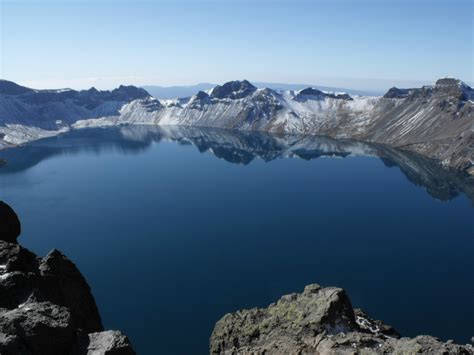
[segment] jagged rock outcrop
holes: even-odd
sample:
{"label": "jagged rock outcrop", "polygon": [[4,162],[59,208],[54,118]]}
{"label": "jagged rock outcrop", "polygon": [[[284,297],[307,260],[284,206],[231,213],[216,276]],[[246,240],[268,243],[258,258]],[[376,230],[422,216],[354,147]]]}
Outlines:
{"label": "jagged rock outcrop", "polygon": [[384,354],[411,354],[415,353],[438,354],[474,354],[473,345],[460,345],[442,341],[430,336],[420,336],[413,338],[402,337],[391,327],[370,318],[361,310],[354,310],[344,290],[334,287],[324,287],[314,284],[306,287],[302,293],[286,295],[276,302],[263,309],[256,308],[225,315],[222,319],[217,322],[210,338],[210,354]]}
{"label": "jagged rock outcrop", "polygon": [[95,332],[103,330],[101,319],[94,299],[89,286],[84,278],[75,265],[64,255],[60,251],[53,249],[47,256],[42,259],[39,265],[39,269],[41,280],[41,289],[44,297],[55,304],[68,307],[75,320],[75,323],[78,328],[88,333]]}
{"label": "jagged rock outcrop", "polygon": [[439,161],[444,165],[461,170],[468,170],[474,164],[474,146],[473,142],[474,126],[474,90],[459,80],[448,78],[437,80],[434,86],[427,86],[417,89],[401,89],[393,88],[380,100],[374,108],[373,115],[365,130],[359,138],[409,150]]}
{"label": "jagged rock outcrop", "polygon": [[[46,354],[50,355],[77,354],[135,354],[128,339],[119,332],[104,332],[102,322],[95,301],[88,284],[73,262],[57,250],[52,250],[45,258],[40,258],[18,244],[3,240],[0,240],[0,353],[6,355]],[[0,219],[0,230],[4,227],[4,219]],[[4,234],[0,234],[0,239],[4,238]]]}

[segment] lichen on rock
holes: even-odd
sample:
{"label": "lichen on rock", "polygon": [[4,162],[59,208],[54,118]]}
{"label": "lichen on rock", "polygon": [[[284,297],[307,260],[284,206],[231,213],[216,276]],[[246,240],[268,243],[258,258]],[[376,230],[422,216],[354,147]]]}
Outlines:
{"label": "lichen on rock", "polygon": [[343,289],[334,287],[323,287],[313,284],[305,287],[303,293],[286,295],[276,302],[263,309],[255,308],[226,315],[216,323],[210,339],[210,354],[393,354],[411,354],[415,353],[438,354],[474,354],[472,345],[458,345],[451,342],[443,342],[431,336],[420,336],[413,338],[401,338],[397,331],[380,321],[372,319],[362,311],[353,309],[349,299]]}

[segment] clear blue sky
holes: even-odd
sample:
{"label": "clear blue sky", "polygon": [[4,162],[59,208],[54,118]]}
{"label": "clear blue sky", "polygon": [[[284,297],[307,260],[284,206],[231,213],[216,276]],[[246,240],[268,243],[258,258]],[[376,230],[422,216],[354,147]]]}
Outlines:
{"label": "clear blue sky", "polygon": [[396,84],[407,85],[434,81],[438,77],[453,76],[472,83],[474,68],[474,0],[384,0],[337,1],[269,0],[237,1],[226,0],[204,1],[154,1],[96,0],[92,1],[40,0],[1,0],[1,50],[0,77],[39,88],[56,87],[86,88],[93,85],[99,88],[111,88],[121,83],[141,85],[149,84],[176,85],[204,82],[222,83],[229,80],[246,78],[253,81],[305,83],[367,89],[380,89]]}

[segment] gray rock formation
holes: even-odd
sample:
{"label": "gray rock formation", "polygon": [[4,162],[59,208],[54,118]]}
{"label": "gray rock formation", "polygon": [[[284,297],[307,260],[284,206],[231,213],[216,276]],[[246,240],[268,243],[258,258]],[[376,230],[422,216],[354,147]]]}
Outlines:
{"label": "gray rock formation", "polygon": [[[0,354],[13,355],[46,354],[50,355],[77,354],[134,354],[128,339],[117,332],[104,332],[102,322],[94,298],[86,281],[75,265],[59,251],[53,250],[45,258],[39,258],[34,254],[16,243],[0,240]],[[2,228],[5,220],[0,221],[0,229]],[[1,239],[5,234],[0,234]]]}
{"label": "gray rock formation", "polygon": [[79,355],[83,354],[94,355],[134,355],[135,353],[128,338],[119,331],[105,331],[87,334],[87,337],[80,339],[77,346],[74,350],[72,355]]}
{"label": "gray rock formation", "polygon": [[314,284],[306,287],[303,293],[286,295],[276,302],[263,309],[256,308],[225,315],[222,319],[217,322],[210,338],[210,354],[217,354],[411,354],[418,353],[433,354],[474,354],[473,345],[460,345],[442,341],[430,336],[420,336],[413,338],[403,338],[391,327],[370,318],[360,310],[354,310],[343,289],[332,287],[323,287]]}

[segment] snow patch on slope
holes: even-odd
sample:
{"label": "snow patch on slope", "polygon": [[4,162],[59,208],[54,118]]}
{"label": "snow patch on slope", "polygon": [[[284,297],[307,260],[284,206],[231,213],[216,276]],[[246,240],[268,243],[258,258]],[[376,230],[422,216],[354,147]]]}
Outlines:
{"label": "snow patch on slope", "polygon": [[39,139],[44,138],[55,136],[61,133],[67,132],[70,129],[66,127],[58,130],[45,130],[40,128],[15,124],[8,124],[4,126],[0,126],[0,132],[3,136],[3,141],[11,144],[16,145],[22,144],[27,142]]}

